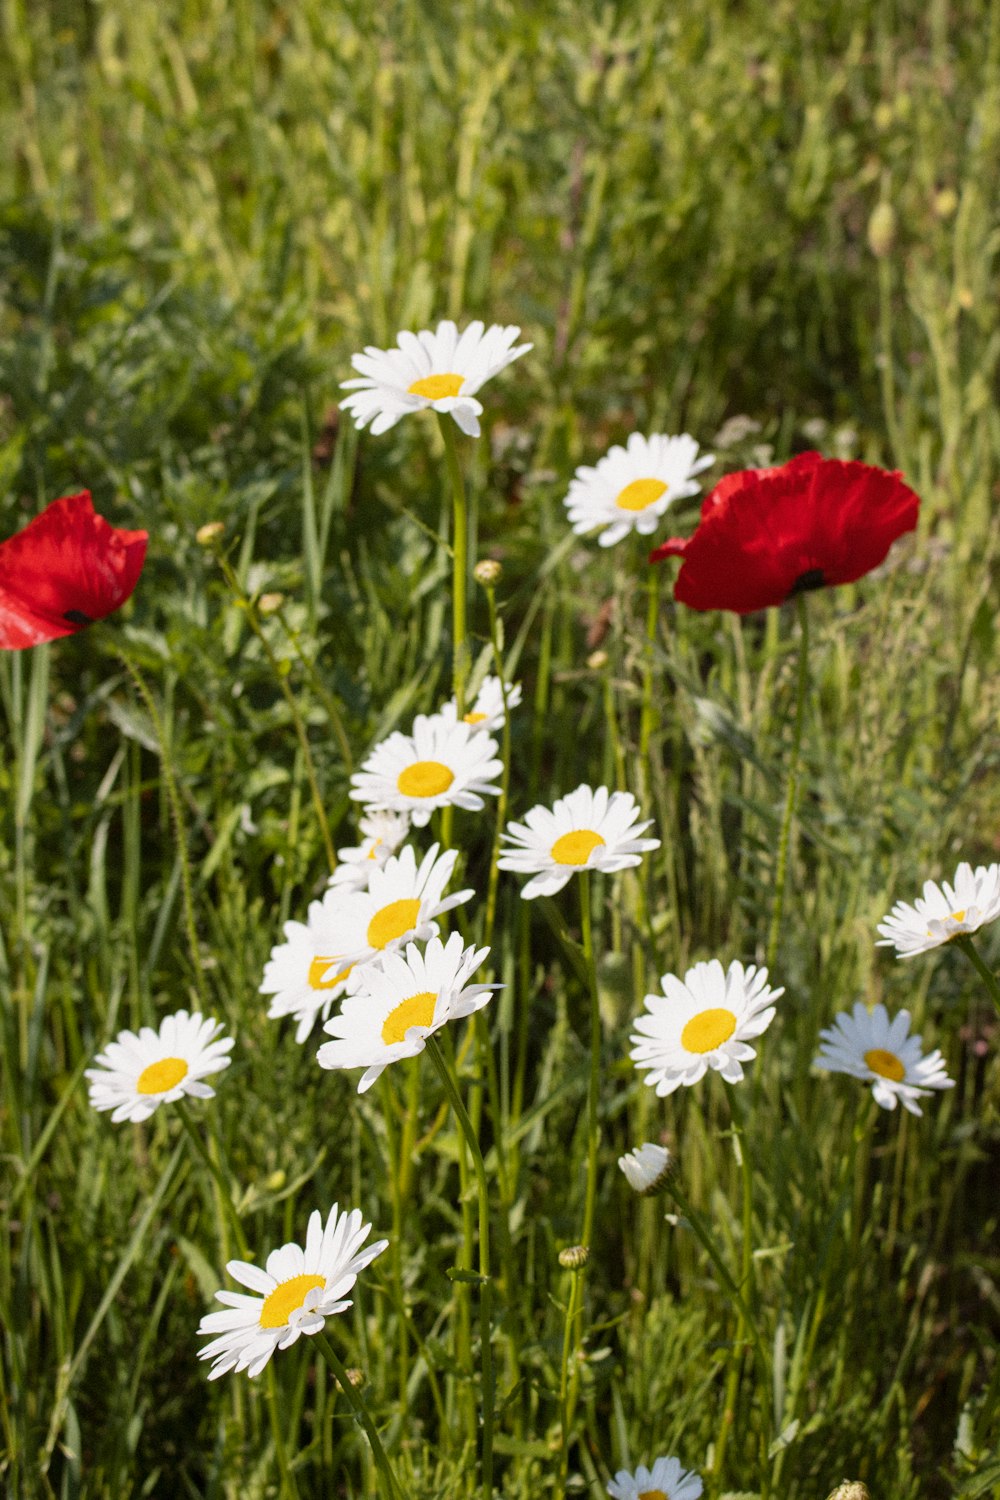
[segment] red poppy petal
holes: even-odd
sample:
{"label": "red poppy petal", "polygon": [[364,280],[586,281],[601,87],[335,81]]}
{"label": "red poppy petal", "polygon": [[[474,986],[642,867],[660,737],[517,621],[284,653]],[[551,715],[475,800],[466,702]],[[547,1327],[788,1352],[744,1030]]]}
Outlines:
{"label": "red poppy petal", "polygon": [[68,635],[115,611],[134,592],[144,561],[149,534],[115,528],[94,512],[89,491],[56,500],[17,534],[0,544],[0,649],[18,649]]}
{"label": "red poppy petal", "polygon": [[858,462],[828,460],[813,474],[808,497],[825,584],[834,585],[853,582],[882,563],[894,541],[903,533],[916,528],[920,499],[902,480],[899,471],[887,471]]}

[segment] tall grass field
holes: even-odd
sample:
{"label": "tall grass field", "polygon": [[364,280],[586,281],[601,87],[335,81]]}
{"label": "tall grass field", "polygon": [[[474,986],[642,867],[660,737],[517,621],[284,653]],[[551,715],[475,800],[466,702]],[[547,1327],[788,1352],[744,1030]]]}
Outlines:
{"label": "tall grass field", "polygon": [[[0,0],[0,639],[19,596],[3,547],[53,500],[86,490],[112,526],[149,535],[133,595],[95,624],[0,655],[0,1492],[12,1500],[599,1500],[977,1500],[1000,1495],[1000,300],[1000,7],[991,0],[491,0]],[[838,476],[898,470],[920,517],[847,583],[812,558],[761,608],[681,599],[695,552],[649,564],[649,549],[708,527],[700,506],[728,474],[778,468],[812,451]],[[481,384],[479,421],[423,403],[383,432],[355,424],[352,357],[446,320],[506,328],[522,352]],[[578,469],[652,434],[689,435],[706,464],[645,534],[642,489],[613,545],[565,504]],[[159,1031],[179,1011],[210,1019],[221,1042],[204,1089],[163,1098],[179,1062]],[[710,573],[708,588],[751,587],[785,547],[782,525],[750,507],[757,547]],[[919,919],[910,957],[878,928],[970,865],[980,886]],[[97,1107],[124,1031],[133,1033],[132,1118]],[[830,1065],[830,1034],[882,1018],[897,1030],[859,1045],[856,1076]],[[572,822],[562,800],[583,786],[630,815],[623,858],[597,804]],[[362,830],[379,782],[414,819]],[[680,985],[730,978],[680,1031]],[[765,970],[772,999],[751,1026],[733,997]],[[418,934],[402,875],[434,865]],[[643,1026],[675,1027],[674,1048],[642,1061]],[[912,1058],[940,1052],[933,1084],[914,1095]],[[236,1366],[243,1325],[271,1358]],[[434,976],[449,953],[466,965],[446,995]],[[846,524],[851,549],[876,521],[865,505]],[[513,832],[541,819],[534,865]],[[228,1337],[237,1351],[224,1369],[199,1356]]]}

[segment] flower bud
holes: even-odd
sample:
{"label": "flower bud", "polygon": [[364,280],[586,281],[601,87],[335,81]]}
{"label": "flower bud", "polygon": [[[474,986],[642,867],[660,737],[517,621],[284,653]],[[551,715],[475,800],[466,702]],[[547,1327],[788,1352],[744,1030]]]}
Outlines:
{"label": "flower bud", "polygon": [[895,240],[897,223],[894,209],[888,201],[882,200],[875,207],[870,217],[867,232],[868,246],[877,258],[885,258],[891,253]]}
{"label": "flower bud", "polygon": [[575,1245],[561,1250],[558,1255],[558,1260],[561,1267],[568,1270],[579,1271],[586,1265],[589,1259],[589,1251],[587,1247],[582,1245]]}
{"label": "flower bud", "polygon": [[502,565],[496,560],[487,558],[480,561],[474,566],[473,575],[476,581],[485,588],[494,588],[499,582],[502,576]]}
{"label": "flower bud", "polygon": [[224,523],[220,521],[214,521],[203,524],[196,532],[196,539],[199,544],[205,547],[210,547],[221,537],[225,530]]}

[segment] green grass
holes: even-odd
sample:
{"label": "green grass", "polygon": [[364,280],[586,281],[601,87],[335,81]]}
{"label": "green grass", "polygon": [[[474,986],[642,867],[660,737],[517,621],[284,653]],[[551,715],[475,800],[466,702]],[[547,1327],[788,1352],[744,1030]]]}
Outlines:
{"label": "green grass", "polygon": [[[526,691],[513,723],[512,816],[588,780],[639,788],[664,844],[637,875],[594,879],[603,1038],[601,1174],[569,1492],[598,1497],[612,1472],[670,1452],[708,1476],[718,1441],[735,1317],[723,1284],[691,1232],[631,1195],[614,1159],[661,1132],[680,1158],[684,1189],[734,1268],[743,1254],[739,1171],[718,1079],[658,1102],[627,1061],[629,1025],[658,976],[708,956],[760,961],[767,939],[795,693],[795,612],[737,619],[676,609],[662,576],[651,756],[639,762],[646,609],[641,549],[568,542],[562,500],[572,471],[632,430],[690,431],[730,469],[814,446],[901,468],[923,497],[921,526],[875,578],[809,599],[813,633],[800,804],[775,977],[788,990],[742,1092],[752,1169],[757,1312],[772,1368],[777,1420],[747,1358],[721,1475],[708,1492],[821,1500],[842,1477],[863,1478],[876,1500],[1000,1494],[998,1029],[986,994],[958,951],[901,964],[873,945],[875,923],[928,878],[998,858],[996,553],[1000,16],[982,0],[665,6],[405,4],[5,0],[0,10],[0,536],[13,532],[48,499],[87,485],[111,520],[151,531],[148,566],[129,610],[79,637],[0,659],[0,993],[3,1023],[0,1464],[6,1493],[20,1497],[279,1496],[265,1380],[206,1381],[195,1332],[235,1251],[220,1206],[167,1109],[144,1127],[113,1126],[89,1108],[81,1071],[116,1031],[200,1002],[238,1037],[215,1102],[190,1110],[235,1182],[245,1235],[260,1259],[335,1201],[359,1205],[394,1247],[359,1280],[355,1308],[327,1331],[363,1389],[409,1497],[452,1500],[479,1493],[465,1416],[476,1393],[476,1295],[447,1277],[464,1252],[459,1145],[427,1056],[359,1099],[350,1075],[321,1072],[257,992],[270,947],[324,886],[325,851],[282,681],[300,708],[335,843],[353,843],[354,815],[331,699],[354,758],[450,692],[449,497],[438,435],[429,419],[359,440],[333,408],[353,350],[447,315],[521,324],[536,350],[486,389],[485,439],[463,447],[479,510],[475,554],[499,557],[507,666]],[[463,1081],[481,1115],[502,1269],[497,1326],[498,1493],[508,1500],[558,1494],[559,1375],[569,1278],[556,1254],[579,1237],[586,1157],[587,993],[550,919],[580,933],[575,886],[544,911],[501,875],[492,964],[507,987],[487,1011],[499,1099],[483,1098],[474,1049],[463,1052]],[[958,1083],[914,1119],[867,1109],[850,1079],[809,1074],[819,1030],[859,998],[907,1007]],[[301,1496],[373,1496],[376,1473],[348,1408],[306,1340],[272,1363]],[[286,608],[254,633],[195,531],[217,517],[242,591],[282,590]],[[493,820],[456,814],[467,883],[485,894]],[[868,227],[879,203],[893,205],[893,242],[874,255]],[[486,597],[470,594],[474,657],[487,651]],[[501,1209],[497,1133],[507,1152]]]}

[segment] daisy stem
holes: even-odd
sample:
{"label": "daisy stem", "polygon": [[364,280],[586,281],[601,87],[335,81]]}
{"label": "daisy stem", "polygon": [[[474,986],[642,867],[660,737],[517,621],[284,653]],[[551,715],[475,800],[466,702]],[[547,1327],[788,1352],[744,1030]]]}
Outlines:
{"label": "daisy stem", "polygon": [[509,791],[511,755],[511,734],[507,684],[502,659],[500,628],[496,609],[495,588],[486,584],[489,619],[490,636],[495,672],[500,685],[504,716],[501,753],[503,765],[499,795],[497,799],[496,819],[488,882],[484,938],[485,945],[491,945],[495,916],[499,873],[498,862],[500,851],[501,832],[505,823]]}
{"label": "daisy stem", "polygon": [[804,708],[808,678],[808,651],[809,647],[808,614],[804,594],[798,594],[796,602],[800,633],[796,694],[796,704],[792,746],[788,769],[786,797],[780,832],[775,887],[766,954],[766,965],[769,970],[773,969],[777,953],[783,909],[792,826],[797,798],[799,763],[804,717]]}
{"label": "daisy stem", "polygon": [[464,1105],[458,1084],[449,1067],[437,1038],[432,1035],[426,1038],[426,1047],[436,1067],[459,1126],[472,1155],[478,1188],[479,1234],[480,1336],[481,1340],[483,1428],[482,1451],[482,1484],[485,1500],[491,1500],[493,1493],[493,1458],[494,1380],[491,1337],[492,1289],[490,1262],[489,1202],[485,1165],[477,1136]]}
{"label": "daisy stem", "polygon": [[571,1272],[571,1283],[565,1318],[560,1380],[560,1464],[558,1480],[558,1493],[564,1493],[568,1467],[569,1433],[572,1414],[572,1394],[570,1390],[569,1371],[574,1330],[582,1301],[582,1268],[573,1268]]}
{"label": "daisy stem", "polygon": [[961,935],[954,940],[968,957],[984,982],[999,1016],[1000,1014],[1000,983],[981,957],[971,937],[967,935]]}
{"label": "daisy stem", "polygon": [[587,973],[590,1003],[590,1064],[588,1094],[588,1137],[587,1176],[583,1230],[580,1243],[590,1249],[596,1202],[597,1172],[599,1137],[598,1109],[601,1051],[601,1024],[596,969],[593,946],[590,874],[585,868],[580,873],[581,926],[584,961]]}
{"label": "daisy stem", "polygon": [[659,614],[659,588],[660,568],[656,565],[649,567],[647,579],[647,614],[639,745],[639,769],[643,794],[647,795],[649,782],[648,763],[650,744],[656,716],[653,699],[654,664]]}
{"label": "daisy stem", "polygon": [[351,1382],[346,1369],[324,1332],[313,1335],[316,1344],[334,1375],[355,1415],[356,1420],[363,1427],[371,1447],[376,1466],[385,1483],[386,1493],[390,1500],[405,1500],[404,1492],[396,1477],[371,1416],[362,1397]]}
{"label": "daisy stem", "polygon": [[730,1103],[734,1146],[741,1172],[742,1182],[742,1226],[740,1296],[737,1306],[737,1326],[729,1362],[722,1419],[717,1440],[713,1471],[716,1478],[721,1476],[728,1436],[733,1424],[743,1355],[743,1342],[748,1326],[747,1301],[752,1298],[752,1170],[746,1147],[742,1118],[734,1087],[726,1083]]}
{"label": "daisy stem", "polygon": [[458,719],[462,719],[465,711],[465,688],[467,671],[466,616],[466,594],[468,563],[468,507],[453,419],[450,415],[438,413],[438,420],[443,440],[453,499],[453,527],[452,542],[453,564],[453,690],[457,706]]}

